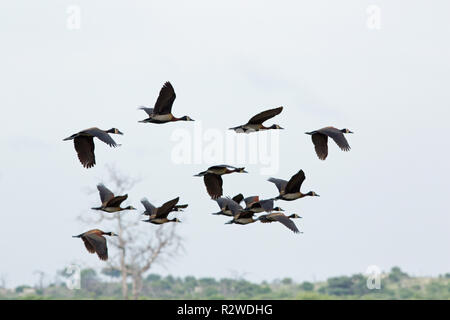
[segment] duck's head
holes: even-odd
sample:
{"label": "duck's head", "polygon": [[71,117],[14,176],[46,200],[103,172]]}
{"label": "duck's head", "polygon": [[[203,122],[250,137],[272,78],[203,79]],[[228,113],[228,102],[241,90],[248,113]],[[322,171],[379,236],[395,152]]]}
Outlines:
{"label": "duck's head", "polygon": [[240,168],[236,169],[236,172],[241,173],[248,173],[245,169],[245,167]]}
{"label": "duck's head", "polygon": [[119,129],[115,128],[112,128],[107,131],[106,132],[114,134],[118,134],[123,135],[123,134]]}
{"label": "duck's head", "polygon": [[293,218],[302,218],[302,217],[296,214],[292,214],[288,217],[292,219]]}
{"label": "duck's head", "polygon": [[180,118],[180,120],[185,121],[196,121],[194,120],[188,116],[184,116]]}
{"label": "duck's head", "polygon": [[105,234],[106,235],[113,236],[117,236],[119,235],[113,232],[108,232],[103,234]]}
{"label": "duck's head", "polygon": [[279,207],[275,207],[274,206],[273,211],[285,211],[285,210]]}
{"label": "duck's head", "polygon": [[129,210],[136,210],[136,208],[134,208],[134,207],[130,205],[131,206],[128,206],[124,209]]}
{"label": "duck's head", "polygon": [[225,223],[226,224],[233,224],[234,222],[234,220],[231,220]]}
{"label": "duck's head", "polygon": [[313,196],[320,197],[320,195],[319,195],[315,192],[313,191],[308,192],[306,195],[309,196]]}
{"label": "duck's head", "polygon": [[343,133],[350,134],[355,133],[346,128],[343,129],[341,129],[342,134]]}

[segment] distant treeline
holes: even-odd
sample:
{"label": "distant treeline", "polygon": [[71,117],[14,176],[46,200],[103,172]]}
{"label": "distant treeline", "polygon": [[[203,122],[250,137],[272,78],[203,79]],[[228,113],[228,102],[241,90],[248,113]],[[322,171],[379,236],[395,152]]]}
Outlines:
{"label": "distant treeline", "polygon": [[[144,279],[141,299],[450,299],[450,273],[434,278],[412,277],[397,267],[393,267],[390,272],[381,274],[381,289],[369,289],[367,276],[359,274],[329,278],[327,281],[314,283],[309,282],[297,283],[288,278],[270,282],[254,283],[241,279],[231,279],[197,278],[190,276],[179,278],[170,276],[162,277],[156,274],[150,274]],[[119,273],[115,270],[102,270],[99,275],[94,269],[82,269],[81,274],[80,289],[70,290],[62,280],[48,285],[24,286],[17,287],[13,290],[0,289],[0,299],[122,299],[120,282],[118,281]],[[64,278],[66,272],[62,271],[58,275]]]}

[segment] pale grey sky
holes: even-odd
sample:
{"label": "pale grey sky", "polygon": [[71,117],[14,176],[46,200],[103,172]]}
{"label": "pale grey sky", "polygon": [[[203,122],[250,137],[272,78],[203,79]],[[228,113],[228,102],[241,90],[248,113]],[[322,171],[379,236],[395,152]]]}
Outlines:
{"label": "pale grey sky", "polygon": [[[77,215],[95,215],[89,208],[98,203],[98,194],[87,194],[85,190],[106,179],[105,164],[115,164],[122,173],[143,178],[129,193],[129,203],[141,209],[139,201],[144,195],[157,205],[178,195],[191,206],[179,218],[184,222],[178,227],[185,240],[186,252],[166,268],[158,267],[151,271],[164,274],[226,277],[238,272],[255,281],[291,277],[297,281],[325,279],[330,276],[363,272],[372,264],[386,270],[396,265],[415,275],[434,275],[450,271],[448,193],[450,185],[448,135],[450,110],[450,42],[449,3],[445,1],[280,1],[94,1],[12,1],[0,3],[0,104],[2,112],[0,191],[2,198],[0,241],[0,274],[6,275],[8,287],[38,280],[32,271],[41,270],[51,274],[74,261],[97,267],[103,264],[70,236],[97,226],[87,226],[76,220]],[[272,121],[287,129],[280,132],[280,171],[274,176],[287,179],[301,168],[306,172],[305,191],[316,190],[322,197],[279,203],[284,209],[304,216],[297,224],[304,234],[296,236],[281,225],[224,225],[226,218],[208,215],[219,208],[209,199],[201,179],[192,177],[210,164],[176,165],[171,163],[172,133],[177,127],[192,131],[194,122],[157,125],[136,123],[146,115],[135,107],[153,104],[161,87],[169,79],[178,94],[172,111],[178,116],[189,115],[205,128],[223,130],[243,123],[261,110],[284,105],[284,111]],[[115,139],[123,145],[115,150],[96,142],[97,165],[88,171],[80,166],[71,142],[62,142],[65,137],[88,127],[118,128],[126,134]],[[316,158],[310,138],[303,132],[329,125],[349,128],[356,133],[348,137],[352,150],[346,154],[331,144],[329,157],[324,163]],[[249,174],[224,177],[225,194],[276,196],[276,189],[259,170],[259,165],[248,165]],[[381,30],[368,30],[366,7],[376,4],[381,10]],[[81,10],[81,29],[67,30],[67,6],[78,5]],[[149,233],[157,226],[149,225]]]}

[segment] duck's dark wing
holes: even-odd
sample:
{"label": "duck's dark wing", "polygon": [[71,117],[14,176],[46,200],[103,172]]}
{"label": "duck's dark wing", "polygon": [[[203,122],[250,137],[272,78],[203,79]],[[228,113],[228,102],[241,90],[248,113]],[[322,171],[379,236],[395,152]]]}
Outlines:
{"label": "duck's dark wing", "polygon": [[228,199],[226,198],[220,197],[214,200],[217,202],[217,203],[220,209],[225,211],[228,207],[227,208],[228,201],[227,201]]}
{"label": "duck's dark wing", "polygon": [[289,229],[295,233],[299,233],[299,231],[293,221],[283,214],[279,213],[281,214],[272,214],[271,217],[272,219],[281,223],[287,227]]}
{"label": "duck's dark wing", "polygon": [[143,107],[139,107],[138,109],[143,110],[150,116],[154,115],[153,114],[154,108]]}
{"label": "duck's dark wing", "polygon": [[215,165],[211,167],[208,168],[208,170],[220,169],[224,168],[233,169],[241,169],[239,168],[234,166],[223,164],[219,165]]}
{"label": "duck's dark wing", "polygon": [[231,199],[229,198],[225,198],[226,207],[228,207],[228,208],[232,213],[234,215],[238,214],[243,208],[237,203]]}
{"label": "duck's dark wing", "polygon": [[157,209],[155,218],[162,218],[167,217],[170,212],[173,211],[174,206],[178,203],[179,199],[179,197],[176,198],[165,203],[160,207]]}
{"label": "duck's dark wing", "polygon": [[242,194],[239,194],[235,196],[231,199],[234,201],[239,204],[241,203],[239,202],[242,202],[244,198]]}
{"label": "duck's dark wing", "polygon": [[328,154],[328,145],[327,147],[328,136],[324,134],[320,133],[315,133],[311,135],[311,136],[313,144],[314,144],[316,153],[319,159],[324,160],[325,160]]}
{"label": "duck's dark wing", "polygon": [[258,220],[262,223],[269,223],[273,222],[269,217],[269,215],[267,214],[262,214],[264,215],[260,215],[258,218]]}
{"label": "duck's dark wing", "polygon": [[90,243],[86,237],[87,236],[82,236],[81,238],[83,241],[88,252],[93,254],[94,253],[96,252],[95,249],[91,243]]}
{"label": "duck's dark wing", "polygon": [[267,110],[260,113],[252,117],[248,122],[248,124],[261,124],[265,121],[279,114],[283,109],[283,107],[278,107],[278,108]]}
{"label": "duck's dark wing", "polygon": [[101,260],[107,260],[108,258],[108,253],[106,239],[105,237],[95,234],[88,234],[84,236],[84,237],[95,250],[98,256]]}
{"label": "duck's dark wing", "polygon": [[220,175],[213,174],[207,173],[209,174],[204,175],[204,183],[207,189],[208,194],[210,195],[212,199],[216,199],[221,196],[223,195],[223,190],[222,185],[223,187],[223,181]]}
{"label": "duck's dark wing", "polygon": [[82,131],[85,133],[87,133],[95,137],[96,137],[103,142],[107,144],[111,147],[115,147],[118,145],[117,144],[111,137],[108,133],[98,128],[92,128]]}
{"label": "duck's dark wing", "polygon": [[345,151],[349,151],[350,147],[344,135],[339,129],[332,127],[327,127],[319,130],[317,131],[328,136],[334,140],[341,150]]}
{"label": "duck's dark wing", "polygon": [[286,186],[288,183],[288,181],[281,179],[273,178],[269,178],[268,181],[274,183],[279,191],[281,193],[285,191]]}
{"label": "duck's dark wing", "polygon": [[86,168],[90,168],[94,166],[96,164],[95,159],[94,148],[95,148],[93,140],[93,137],[85,136],[79,136],[75,138],[74,139],[74,146],[78,156],[79,160],[84,167]]}
{"label": "duck's dark wing", "polygon": [[299,192],[302,184],[305,179],[305,175],[302,169],[298,173],[291,177],[291,178],[287,184],[285,189],[285,193],[292,193]]}
{"label": "duck's dark wing", "polygon": [[119,196],[114,197],[109,200],[106,205],[106,206],[111,207],[120,207],[120,204],[127,199],[128,195],[126,193],[125,195]]}
{"label": "duck's dark wing", "polygon": [[249,196],[251,197],[247,197],[244,199],[245,205],[246,203],[246,208],[248,208],[253,207],[251,206],[259,201],[259,196]]}
{"label": "duck's dark wing", "polygon": [[251,211],[245,211],[237,210],[236,213],[232,210],[233,214],[235,219],[244,218],[242,219],[252,218],[254,215],[255,214]]}
{"label": "duck's dark wing", "polygon": [[141,200],[141,202],[144,207],[146,211],[147,215],[151,215],[153,214],[155,209],[156,209],[148,200],[144,198],[144,199]]}
{"label": "duck's dark wing", "polygon": [[176,96],[174,89],[170,82],[166,82],[161,89],[158,97],[154,107],[153,113],[156,114],[166,114],[171,113],[172,106]]}
{"label": "duck's dark wing", "polygon": [[267,212],[271,212],[273,210],[274,204],[274,200],[270,199],[266,200],[262,200],[258,202],[260,206],[261,207]]}
{"label": "duck's dark wing", "polygon": [[97,187],[97,188],[99,192],[102,204],[103,204],[114,198],[114,194],[107,188],[102,184],[98,184]]}

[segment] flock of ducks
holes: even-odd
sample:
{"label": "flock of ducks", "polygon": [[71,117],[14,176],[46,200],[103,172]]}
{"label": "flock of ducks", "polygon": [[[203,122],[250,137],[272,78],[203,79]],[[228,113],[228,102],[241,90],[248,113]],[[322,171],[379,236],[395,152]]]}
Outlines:
{"label": "flock of ducks", "polygon": [[[240,168],[224,164],[211,166],[206,170],[195,175],[197,177],[202,177],[208,194],[218,204],[220,211],[212,214],[233,217],[225,224],[234,224],[245,225],[259,221],[263,223],[279,222],[295,233],[300,233],[292,219],[302,218],[296,214],[284,215],[284,210],[274,204],[276,200],[292,201],[309,196],[318,197],[317,193],[313,191],[305,193],[299,191],[305,179],[305,173],[301,169],[288,180],[276,178],[269,178],[268,181],[274,183],[280,193],[274,198],[260,200],[259,196],[244,197],[241,193],[232,198],[223,196],[223,175],[234,173],[246,173],[244,166]],[[124,135],[118,128],[103,130],[93,127],[78,132],[62,140],[73,140],[78,158],[84,168],[91,168],[96,165],[94,137],[114,148],[120,145],[113,140],[110,134]],[[179,121],[195,121],[188,116],[176,117],[172,114],[172,107],[176,97],[174,89],[170,82],[165,82],[153,108],[139,107],[139,109],[145,111],[149,118],[137,122],[160,124]],[[348,129],[338,129],[334,127],[326,127],[306,133],[311,136],[317,157],[321,160],[325,160],[328,155],[328,138],[333,139],[340,149],[348,152],[350,148],[344,134],[354,133]],[[178,205],[179,197],[163,203],[160,207],[155,207],[144,197],[141,202],[145,210],[142,214],[147,216],[148,220],[141,221],[159,225],[171,222],[181,222],[178,218],[169,219],[168,215],[172,212],[179,212],[188,207],[188,204]],[[118,236],[113,232],[105,232],[99,229],[93,229],[73,237],[82,239],[88,252],[92,254],[96,253],[101,260],[108,260],[108,250],[105,235],[112,236]],[[281,113],[284,107],[279,107],[261,112],[249,119],[247,123],[229,129],[239,133],[248,133],[274,129],[284,129],[276,123],[266,127],[263,123]],[[101,205],[92,209],[112,213],[128,210],[137,210],[133,206],[121,207],[122,202],[128,198],[128,194],[115,196],[111,191],[102,184],[97,184],[100,197]],[[254,214],[261,214],[256,219]],[[240,206],[243,201],[245,206]]]}

